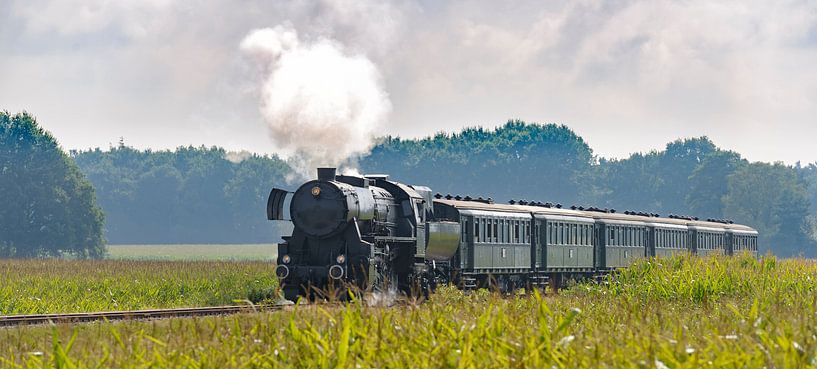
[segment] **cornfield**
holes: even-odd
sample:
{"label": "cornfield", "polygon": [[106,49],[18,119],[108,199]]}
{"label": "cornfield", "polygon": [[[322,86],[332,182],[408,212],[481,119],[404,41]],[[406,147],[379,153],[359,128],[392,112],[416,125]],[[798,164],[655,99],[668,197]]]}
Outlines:
{"label": "cornfield", "polygon": [[600,283],[579,283],[557,294],[521,293],[506,297],[484,290],[467,293],[451,288],[441,288],[428,301],[387,307],[372,306],[358,299],[344,305],[297,305],[286,311],[218,317],[4,329],[0,331],[0,363],[9,367],[34,368],[113,367],[117,368],[170,367],[218,368],[227,367],[273,368],[283,367],[324,368],[761,368],[817,367],[817,297],[814,285],[817,269],[814,262],[800,259],[782,260],[767,256],[758,260],[750,256],[701,258],[681,256],[668,259],[643,260]]}

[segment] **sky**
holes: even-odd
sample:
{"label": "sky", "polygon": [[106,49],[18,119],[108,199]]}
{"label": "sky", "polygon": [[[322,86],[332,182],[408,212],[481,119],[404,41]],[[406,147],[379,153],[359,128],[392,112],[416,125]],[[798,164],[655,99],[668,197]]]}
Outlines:
{"label": "sky", "polygon": [[[817,162],[817,1],[610,0],[520,1],[434,1],[304,0],[300,1],[46,0],[0,0],[0,110],[29,111],[68,149],[106,148],[120,141],[139,148],[165,149],[185,145],[210,145],[262,153],[291,152],[278,121],[297,113],[298,103],[276,110],[281,84],[290,69],[282,69],[286,52],[275,37],[261,49],[249,49],[246,41],[257,30],[293,36],[301,56],[318,58],[317,49],[360,72],[364,93],[350,89],[339,92],[363,97],[343,100],[353,107],[368,96],[377,96],[376,114],[367,115],[365,134],[422,137],[441,131],[454,132],[466,126],[496,127],[509,119],[566,124],[583,137],[599,156],[622,158],[634,152],[662,149],[667,142],[683,137],[709,136],[719,146],[736,151],[752,161]],[[348,83],[359,75],[337,69],[343,75],[327,83]],[[350,118],[345,124],[357,124],[357,115],[334,112],[330,115]],[[322,77],[307,86],[320,92]],[[319,126],[331,131],[344,128],[332,124]],[[304,116],[289,123],[309,124]],[[266,50],[266,60],[253,51]]]}

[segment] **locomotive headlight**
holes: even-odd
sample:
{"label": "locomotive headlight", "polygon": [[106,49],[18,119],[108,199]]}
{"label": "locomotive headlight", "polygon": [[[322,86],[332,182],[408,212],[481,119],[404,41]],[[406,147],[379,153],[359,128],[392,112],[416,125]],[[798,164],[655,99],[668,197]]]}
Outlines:
{"label": "locomotive headlight", "polygon": [[316,197],[320,195],[321,191],[320,187],[316,186],[311,189],[311,194]]}
{"label": "locomotive headlight", "polygon": [[291,257],[288,255],[284,255],[282,258],[282,262],[285,264],[287,264],[291,261]]}
{"label": "locomotive headlight", "polygon": [[345,255],[341,254],[337,256],[336,259],[337,264],[343,264],[345,261],[346,260]]}

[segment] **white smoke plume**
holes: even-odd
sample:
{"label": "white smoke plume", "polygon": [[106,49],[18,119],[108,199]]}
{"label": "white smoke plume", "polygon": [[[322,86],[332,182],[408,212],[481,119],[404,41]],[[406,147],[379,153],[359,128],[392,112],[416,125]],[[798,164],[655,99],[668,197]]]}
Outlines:
{"label": "white smoke plume", "polygon": [[315,168],[323,166],[354,167],[355,159],[370,150],[389,115],[392,107],[377,66],[364,55],[348,53],[340,42],[324,37],[313,40],[303,40],[291,25],[285,24],[274,27],[255,30],[248,34],[241,43],[241,49],[261,63],[265,75],[261,88],[261,112],[269,127],[271,138],[280,155],[286,157],[297,173],[304,178],[314,178]]}

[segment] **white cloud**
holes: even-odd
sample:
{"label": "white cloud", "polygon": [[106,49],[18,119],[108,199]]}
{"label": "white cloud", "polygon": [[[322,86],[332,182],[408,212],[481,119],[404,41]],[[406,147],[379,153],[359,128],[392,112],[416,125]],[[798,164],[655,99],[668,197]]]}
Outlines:
{"label": "white cloud", "polygon": [[344,46],[344,53],[364,55],[380,70],[394,109],[387,132],[405,135],[423,135],[473,124],[496,125],[509,118],[566,123],[588,139],[601,155],[623,156],[632,151],[656,148],[679,136],[710,135],[718,143],[757,160],[815,161],[817,150],[809,139],[817,133],[817,2],[804,1],[602,1],[598,0],[497,2],[485,0],[468,2],[315,0],[284,2],[247,1],[240,4],[221,0],[193,4],[172,1],[36,0],[7,2],[0,16],[0,80],[0,100],[6,109],[31,109],[70,147],[104,146],[124,134],[127,141],[142,146],[173,146],[177,144],[220,144],[232,149],[272,151],[253,93],[257,74],[235,47],[249,31],[289,22],[304,43],[329,38]]}

